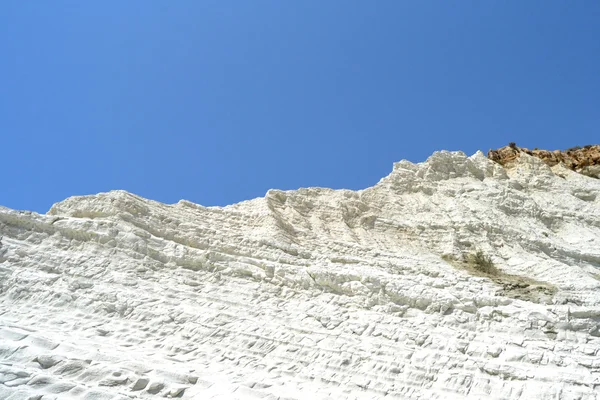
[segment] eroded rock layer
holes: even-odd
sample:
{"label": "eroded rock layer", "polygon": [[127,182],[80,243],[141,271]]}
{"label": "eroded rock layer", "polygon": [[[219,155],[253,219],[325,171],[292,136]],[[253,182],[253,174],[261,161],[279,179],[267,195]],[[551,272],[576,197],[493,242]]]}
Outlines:
{"label": "eroded rock layer", "polygon": [[562,164],[570,169],[591,177],[600,178],[600,145],[587,145],[583,147],[574,147],[564,151],[558,150],[551,151],[536,149],[530,150],[526,148],[518,147],[514,142],[506,146],[496,150],[490,150],[488,153],[488,158],[501,164],[506,165],[511,163],[523,153],[539,158],[551,167],[558,164]]}
{"label": "eroded rock layer", "polygon": [[[451,399],[599,399],[600,385],[600,181],[578,174],[560,162],[552,167],[525,151],[504,167],[479,153],[469,157],[459,152],[437,152],[420,165],[401,160],[376,186],[359,191],[315,188],[268,192],[265,197],[222,208],[201,206],[185,201],[168,206],[121,191],[71,198],[53,206],[46,215],[0,208],[0,399],[154,399],[165,397],[195,399]],[[477,252],[494,262],[495,274],[482,273],[470,260]]]}

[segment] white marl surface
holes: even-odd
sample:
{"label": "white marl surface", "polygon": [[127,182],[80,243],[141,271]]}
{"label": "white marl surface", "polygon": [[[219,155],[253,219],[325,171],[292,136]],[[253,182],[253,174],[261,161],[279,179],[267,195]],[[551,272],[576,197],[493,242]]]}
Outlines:
{"label": "white marl surface", "polygon": [[[559,167],[552,170],[537,159],[525,155],[507,170],[478,153],[470,157],[458,152],[436,152],[425,163],[398,162],[390,174],[373,187],[359,191],[312,188],[289,191],[270,190],[265,197],[226,207],[204,207],[185,201],[169,206],[120,191],[70,198],[53,206],[46,215],[0,208],[0,399],[149,399],[175,397],[187,399],[600,399],[600,181]],[[478,248],[491,256],[502,275],[495,278],[471,272],[456,260]]]}

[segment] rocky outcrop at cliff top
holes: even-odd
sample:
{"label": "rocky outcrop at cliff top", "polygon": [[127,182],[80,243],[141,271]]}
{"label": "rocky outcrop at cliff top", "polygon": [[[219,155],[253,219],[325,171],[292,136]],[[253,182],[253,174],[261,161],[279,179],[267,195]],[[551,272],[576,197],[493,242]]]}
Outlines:
{"label": "rocky outcrop at cliff top", "polygon": [[538,149],[530,150],[526,148],[519,147],[512,143],[497,150],[490,150],[488,153],[488,158],[501,164],[506,165],[511,163],[523,153],[539,158],[551,167],[561,164],[579,173],[596,178],[600,178],[600,145],[587,145],[583,147],[574,147],[564,151],[558,150],[551,151]]}

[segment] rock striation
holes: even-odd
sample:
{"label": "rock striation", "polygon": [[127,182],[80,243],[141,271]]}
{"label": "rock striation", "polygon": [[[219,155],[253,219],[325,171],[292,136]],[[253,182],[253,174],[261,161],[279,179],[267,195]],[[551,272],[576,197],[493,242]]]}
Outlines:
{"label": "rock striation", "polygon": [[[509,163],[506,155],[499,164],[479,152],[469,157],[461,152],[440,151],[418,164],[400,160],[391,173],[372,187],[358,191],[311,188],[288,191],[270,190],[266,196],[225,207],[204,207],[184,200],[169,206],[122,191],[70,198],[54,205],[46,215],[0,208],[0,399],[309,399],[600,399],[600,180],[580,174],[563,162],[552,165],[522,150]],[[495,266],[486,272],[477,267],[478,254]]]}
{"label": "rock striation", "polygon": [[511,143],[507,146],[496,150],[490,150],[488,153],[488,158],[501,164],[506,165],[511,163],[522,154],[527,154],[539,158],[551,167],[558,164],[562,164],[570,169],[591,177],[600,178],[600,145],[587,145],[583,147],[574,147],[564,151],[558,150],[551,151],[536,149],[531,150],[519,147],[515,143]]}

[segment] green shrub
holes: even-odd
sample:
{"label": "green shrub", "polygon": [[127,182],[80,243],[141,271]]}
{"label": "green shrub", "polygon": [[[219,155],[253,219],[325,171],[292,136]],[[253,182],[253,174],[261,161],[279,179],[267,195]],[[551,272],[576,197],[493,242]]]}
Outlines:
{"label": "green shrub", "polygon": [[498,271],[493,262],[490,256],[486,255],[482,250],[477,250],[474,254],[470,254],[467,259],[468,262],[472,264],[475,269],[481,272],[488,274],[494,275],[498,273]]}

